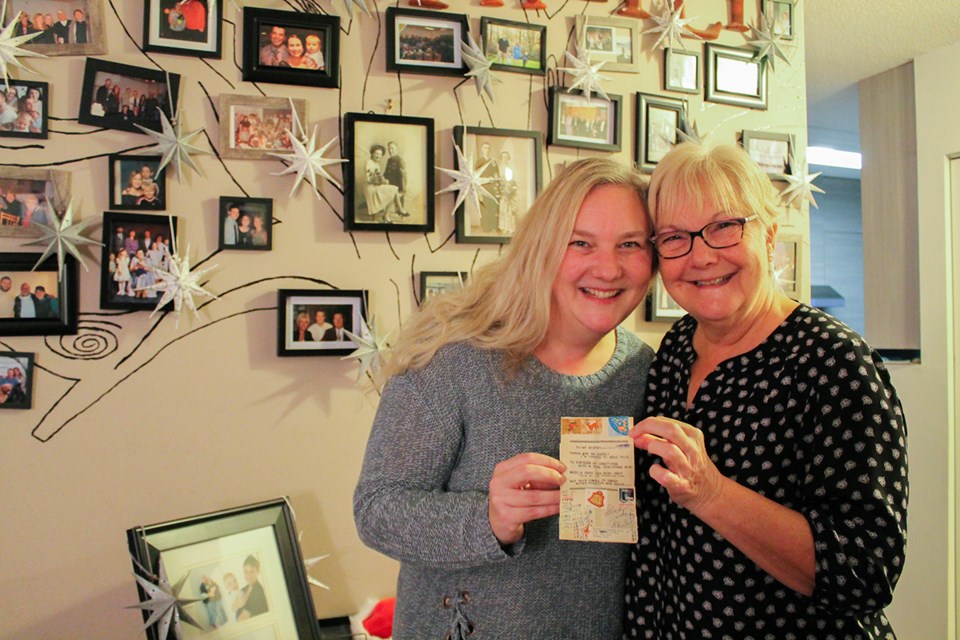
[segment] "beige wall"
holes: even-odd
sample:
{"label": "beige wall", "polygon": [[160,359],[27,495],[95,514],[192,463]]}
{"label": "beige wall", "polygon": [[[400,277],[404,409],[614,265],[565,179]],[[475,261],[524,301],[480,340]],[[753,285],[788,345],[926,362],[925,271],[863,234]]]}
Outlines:
{"label": "beige wall", "polygon": [[[200,317],[149,319],[146,312],[116,315],[99,310],[98,256],[86,258],[92,272],[81,272],[81,333],[89,337],[96,322],[116,323],[107,345],[95,358],[58,355],[74,346],[76,338],[0,337],[0,348],[35,352],[38,366],[33,410],[0,412],[0,550],[0,637],[19,640],[74,638],[129,639],[139,635],[140,614],[124,608],[137,599],[124,533],[128,528],[288,495],[296,511],[305,557],[330,553],[311,572],[333,590],[311,589],[320,617],[353,613],[366,598],[393,594],[397,564],[365,548],[355,536],[350,499],[378,398],[357,388],[357,364],[335,358],[277,358],[276,353],[276,290],[317,286],[303,278],[322,279],[341,289],[367,289],[380,331],[395,330],[413,306],[412,276],[421,270],[467,270],[495,258],[498,248],[450,243],[435,251],[453,231],[452,195],[437,197],[436,233],[427,234],[344,233],[338,216],[343,210],[341,195],[327,183],[321,188],[328,204],[304,189],[290,198],[291,178],[270,176],[283,168],[277,161],[227,160],[227,169],[251,195],[275,198],[275,245],[271,253],[221,252],[208,261],[219,265],[206,287],[225,296],[205,308]],[[470,81],[458,87],[455,79],[384,72],[383,3],[371,18],[361,14],[342,37],[342,91],[259,83],[268,96],[306,98],[310,125],[319,124],[321,143],[337,135],[344,111],[384,112],[389,99],[398,113],[436,118],[437,164],[453,167],[452,126],[462,124],[547,130],[543,78],[501,73],[494,103],[483,104]],[[107,206],[107,154],[150,142],[145,136],[53,121],[54,132],[40,149],[1,152],[5,163],[45,164],[99,156],[66,164],[81,218],[98,217]],[[769,111],[755,111],[691,99],[691,114],[711,141],[733,142],[739,129],[760,129],[794,134],[801,147],[807,142],[802,34],[792,54],[792,67],[780,62],[771,76]],[[235,32],[242,22],[233,2],[226,2],[224,59],[205,63],[191,58],[151,54],[162,67],[184,75],[181,116],[187,129],[204,128],[216,143],[218,123],[205,94],[259,94],[233,64]],[[202,176],[187,172],[182,184],[169,182],[168,212],[179,216],[181,244],[198,260],[217,250],[217,198],[240,193],[223,166],[214,157],[201,157]],[[547,24],[551,67],[561,58],[575,14],[606,15],[615,4],[549,1],[550,13],[523,12],[514,1],[497,10],[455,0],[450,11],[469,11],[473,33],[478,33],[480,15]],[[662,52],[650,52],[656,36],[643,36],[642,74],[609,73],[608,91],[624,95],[623,160],[633,158],[634,91],[662,93]],[[30,63],[51,86],[50,112],[61,119],[77,116],[84,59],[60,57]],[[120,21],[140,42],[142,3],[114,2],[120,18],[107,5],[108,60],[152,66],[125,34]],[[687,9],[698,27],[728,19],[728,2],[689,0]],[[545,151],[547,181],[561,162],[598,153],[552,146]],[[643,323],[641,313],[627,323],[651,343],[657,343],[666,325]],[[807,214],[794,210],[783,218],[788,230],[807,236]],[[726,30],[719,42],[740,47],[745,38]],[[16,250],[18,242],[0,237],[0,252]],[[747,22],[756,22],[757,2],[747,2]],[[438,190],[449,183],[438,171]]]}

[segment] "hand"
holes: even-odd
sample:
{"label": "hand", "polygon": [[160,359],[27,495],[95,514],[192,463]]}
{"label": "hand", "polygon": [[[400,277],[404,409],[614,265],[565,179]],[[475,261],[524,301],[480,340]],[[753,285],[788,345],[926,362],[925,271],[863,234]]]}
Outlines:
{"label": "hand", "polygon": [[525,523],[559,513],[559,488],[565,480],[563,472],[567,469],[560,461],[545,455],[536,453],[524,453],[500,462],[495,468],[489,484],[488,515],[493,533],[502,545],[514,544],[523,537]]}
{"label": "hand", "polygon": [[635,425],[629,435],[633,438],[635,446],[661,458],[664,464],[655,463],[649,470],[650,477],[666,489],[671,500],[695,514],[716,499],[720,494],[724,479],[706,452],[703,434],[699,429],[683,422],[663,417],[649,417]]}

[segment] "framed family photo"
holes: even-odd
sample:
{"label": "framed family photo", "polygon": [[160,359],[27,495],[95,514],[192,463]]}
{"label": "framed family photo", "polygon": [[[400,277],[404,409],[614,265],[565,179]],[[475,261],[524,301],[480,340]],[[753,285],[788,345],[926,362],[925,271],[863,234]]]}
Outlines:
{"label": "framed family photo", "polygon": [[23,46],[24,49],[48,56],[86,56],[106,53],[106,43],[103,14],[103,0],[12,0],[7,4],[6,19],[8,23],[14,15],[17,21],[12,36],[26,35],[30,33],[41,33]]}
{"label": "framed family photo", "polygon": [[293,148],[290,132],[295,131],[294,121],[298,119],[301,124],[306,123],[306,100],[297,99],[221,94],[219,101],[220,112],[219,147],[222,158],[245,159],[274,159],[268,154],[290,152]]}
{"label": "framed family photo", "polygon": [[705,46],[706,55],[705,74],[705,99],[708,101],[762,110],[767,109],[768,98],[767,87],[767,65],[765,59],[756,59],[754,49],[732,47],[709,42]]}
{"label": "framed family photo", "polygon": [[[171,585],[183,581],[179,597],[191,601],[183,607],[195,624],[180,624],[185,640],[208,638],[321,640],[291,508],[284,498],[259,503],[130,529],[126,532],[129,550],[135,562],[133,572],[155,583],[161,564]],[[159,636],[157,624],[146,628],[149,640],[166,640]],[[138,583],[138,592],[142,602],[149,598]],[[149,619],[151,611],[143,609],[144,620]]]}
{"label": "framed family photo", "polygon": [[469,29],[467,15],[388,6],[386,12],[387,21],[386,32],[386,71],[458,76],[467,71],[461,50],[461,42],[466,42]]}
{"label": "framed family photo", "polygon": [[345,118],[345,143],[344,154],[348,161],[344,169],[345,195],[344,230],[431,232],[434,228],[434,120],[429,118],[381,115],[364,113],[346,113]]}
{"label": "framed family photo", "polygon": [[178,74],[97,59],[87,58],[80,100],[78,122],[82,124],[141,133],[136,124],[155,131],[162,131],[160,111],[170,120],[175,109],[180,79]]}
{"label": "framed family photo", "polygon": [[419,279],[420,300],[418,304],[422,305],[432,298],[442,294],[461,289],[466,283],[468,276],[468,272],[458,271],[421,271]]}
{"label": "framed family photo", "polygon": [[268,251],[272,249],[272,238],[273,200],[269,198],[239,197],[220,196],[218,233],[220,250]]}
{"label": "framed family photo", "polygon": [[149,52],[157,52],[196,57],[221,58],[222,16],[222,0],[145,0],[144,13],[143,50]]}
{"label": "framed family photo", "polygon": [[34,353],[7,351],[0,351],[0,409],[30,409],[32,405],[34,378]]}
{"label": "framed family photo", "polygon": [[762,0],[761,5],[761,9],[764,14],[772,24],[774,34],[779,36],[785,40],[792,40],[795,35],[794,20],[795,22],[794,9],[796,4],[796,0]]}
{"label": "framed family photo", "polygon": [[542,138],[539,131],[516,130],[455,126],[454,139],[465,155],[474,159],[475,169],[482,169],[482,176],[490,180],[483,185],[487,193],[481,193],[478,208],[471,198],[466,199],[456,211],[456,239],[458,243],[503,244],[510,242],[519,222],[526,214],[542,187]]}
{"label": "framed family photo", "polygon": [[687,314],[673,299],[667,291],[658,274],[651,282],[650,289],[646,301],[646,320],[654,322],[673,322]]}
{"label": "framed family photo", "polygon": [[590,55],[591,64],[603,62],[602,71],[614,71],[636,73],[640,73],[639,24],[636,20],[619,17],[576,15],[576,28],[579,40],[586,48]]}
{"label": "framed family photo", "polygon": [[69,198],[70,176],[69,172],[42,168],[0,167],[0,236],[36,236],[41,234],[40,224],[53,221],[58,207],[64,208]]}
{"label": "framed family photo", "polygon": [[77,262],[71,255],[65,258],[63,275],[58,274],[59,265],[56,256],[50,256],[38,265],[42,253],[26,253],[0,252],[0,336],[53,335],[72,335],[77,333],[78,305],[78,285]]}
{"label": "framed family photo", "polygon": [[546,67],[546,25],[541,25],[482,17],[481,22],[481,47],[493,70],[505,71],[544,76]]}
{"label": "framed family photo", "polygon": [[0,86],[0,137],[27,138],[48,139],[48,125],[49,87],[48,83],[10,79],[7,85]]}
{"label": "framed family photo", "polygon": [[621,130],[622,96],[609,94],[607,99],[595,94],[588,97],[579,92],[573,93],[558,87],[550,87],[550,125],[548,139],[549,145],[584,148],[607,151],[621,151]]}
{"label": "framed family photo", "polygon": [[243,7],[243,80],[250,81],[334,88],[339,85],[339,54],[340,18],[335,16],[249,7]]}
{"label": "framed family photo", "polygon": [[156,155],[112,154],[108,157],[109,173],[109,207],[118,209],[156,211],[166,209],[166,167],[159,169],[163,157]]}
{"label": "framed family photo", "polygon": [[671,48],[664,49],[664,90],[671,91],[699,94],[702,86],[701,79],[702,57],[700,50],[691,50]]}
{"label": "framed family photo", "polygon": [[683,129],[686,116],[686,104],[683,100],[650,94],[637,93],[637,118],[635,130],[636,139],[635,154],[635,161],[642,171],[652,172],[656,165],[678,140],[678,129]]}
{"label": "framed family photo", "polygon": [[359,334],[362,317],[365,321],[367,292],[360,290],[295,290],[286,289],[278,291],[278,356],[345,356],[356,350],[359,346],[345,332]]}
{"label": "framed family photo", "polygon": [[172,252],[171,237],[176,234],[177,220],[174,216],[111,212],[103,213],[101,270],[100,279],[100,305],[101,309],[154,310],[163,292],[148,289],[158,281],[156,274],[157,269],[169,270]]}
{"label": "framed family photo", "polygon": [[786,174],[790,173],[789,160],[793,152],[792,135],[765,131],[750,131],[744,130],[741,135],[741,144],[750,157],[769,175],[772,180],[786,180]]}

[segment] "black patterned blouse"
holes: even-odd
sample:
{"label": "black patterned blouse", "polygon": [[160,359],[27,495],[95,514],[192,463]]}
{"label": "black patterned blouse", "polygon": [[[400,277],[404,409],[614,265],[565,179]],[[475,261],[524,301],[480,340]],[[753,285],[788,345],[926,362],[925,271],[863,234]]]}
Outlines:
{"label": "black patterned blouse", "polygon": [[640,539],[631,556],[626,585],[626,638],[833,639],[894,638],[893,631],[881,608],[888,604],[902,569],[906,539],[907,479],[906,429],[902,408],[879,356],[851,329],[825,313],[801,304],[764,342],[751,351],[721,363],[702,383],[691,411],[685,404],[690,368],[696,357],[692,339],[697,323],[690,315],[683,318],[666,334],[648,377],[647,406],[650,415],[663,415],[689,423],[703,431],[706,449],[721,473],[771,499],[805,515],[812,530],[817,558],[813,597],[804,596],[778,582],[698,518],[669,501],[667,493],[646,474],[653,460],[647,452],[638,452],[638,500]]}

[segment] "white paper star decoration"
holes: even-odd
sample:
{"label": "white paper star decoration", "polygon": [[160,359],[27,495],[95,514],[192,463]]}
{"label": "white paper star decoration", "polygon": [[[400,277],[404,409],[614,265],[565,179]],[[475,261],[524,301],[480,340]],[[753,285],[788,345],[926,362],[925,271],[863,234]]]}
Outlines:
{"label": "white paper star decoration", "polygon": [[62,278],[66,254],[73,255],[87,271],[89,271],[77,246],[88,244],[103,246],[100,242],[84,237],[81,234],[88,225],[97,222],[96,218],[88,218],[73,225],[74,211],[74,203],[71,199],[63,216],[58,219],[53,211],[49,212],[46,220],[36,225],[42,234],[40,238],[27,242],[25,246],[48,244],[46,248],[33,268],[34,270],[49,256],[56,252],[58,261],[58,273]]}
{"label": "white paper star decoration", "polygon": [[338,140],[336,136],[319,149],[316,149],[316,138],[318,129],[315,125],[312,136],[300,140],[292,131],[290,136],[294,149],[291,153],[272,153],[268,154],[289,162],[288,166],[281,172],[271,175],[284,175],[296,172],[297,174],[290,196],[292,197],[302,182],[306,180],[311,186],[319,199],[317,191],[317,174],[319,174],[342,190],[341,185],[323,168],[327,165],[343,163],[347,159],[337,158],[327,158],[323,156],[331,146]]}
{"label": "white paper star decoration", "polygon": [[181,258],[174,248],[174,254],[170,256],[169,269],[155,268],[155,274],[158,281],[142,290],[162,291],[163,295],[152,313],[151,317],[165,305],[172,300],[174,304],[174,311],[176,315],[176,325],[179,326],[179,320],[182,306],[186,305],[198,318],[199,316],[194,296],[204,296],[216,299],[215,295],[207,291],[201,286],[200,281],[205,274],[214,269],[216,265],[197,271],[191,271],[189,260],[189,244],[185,257]]}
{"label": "white paper star decoration", "polygon": [[707,134],[702,135],[699,133],[697,124],[688,119],[684,119],[681,127],[676,129],[677,134],[681,142],[689,142],[700,145],[703,145]]}
{"label": "white paper star decoration", "polygon": [[768,60],[771,70],[775,70],[775,60],[778,56],[789,65],[790,63],[782,47],[786,45],[780,33],[775,33],[772,17],[762,13],[760,27],[750,27],[753,36],[753,40],[749,44],[758,50],[755,57],[757,61]]}
{"label": "white paper star decoration", "polygon": [[[0,32],[0,70],[4,79],[5,87],[9,90],[9,67],[13,65],[32,73],[36,73],[19,61],[17,57],[35,57],[46,58],[47,56],[34,52],[20,49],[20,46],[41,35],[42,31],[20,36],[12,36],[18,22],[19,11]],[[6,15],[7,4],[6,0],[4,4],[3,15]]]}
{"label": "white paper star decoration", "polygon": [[329,586],[310,575],[309,571],[315,564],[324,559],[328,558],[330,554],[323,554],[323,555],[305,559],[304,561],[304,565],[306,572],[308,582],[313,585],[323,588],[327,590],[331,590]]}
{"label": "white paper star decoration", "polygon": [[166,640],[172,628],[175,639],[181,640],[183,636],[180,626],[180,619],[201,629],[200,625],[186,611],[185,606],[202,599],[194,599],[180,598],[179,595],[189,575],[188,571],[172,588],[167,579],[162,557],[159,562],[159,576],[155,583],[135,573],[134,576],[147,596],[148,600],[126,607],[152,611],[144,626],[145,630],[157,623],[157,637],[161,640]]}
{"label": "white paper star decoration", "polygon": [[585,96],[589,99],[593,91],[605,99],[610,100],[601,85],[601,81],[609,80],[609,77],[601,75],[599,71],[606,61],[591,65],[589,51],[582,40],[576,43],[576,56],[566,51],[565,56],[573,66],[565,68],[558,68],[558,71],[563,71],[573,76],[574,80],[568,91],[580,88]]}
{"label": "white paper star decoration", "polygon": [[474,166],[473,155],[465,156],[455,141],[454,145],[457,156],[459,170],[454,170],[438,167],[438,169],[454,179],[454,183],[437,192],[436,196],[445,192],[459,191],[453,209],[453,214],[467,198],[471,198],[476,209],[480,210],[480,197],[484,196],[496,201],[496,197],[487,190],[484,185],[498,179],[494,177],[484,177],[483,175],[490,163],[490,160],[479,167]]}
{"label": "white paper star decoration", "polygon": [[670,47],[674,39],[682,48],[686,49],[681,36],[685,35],[700,39],[699,35],[687,26],[692,19],[681,18],[683,3],[674,8],[673,0],[661,0],[659,13],[651,12],[651,19],[657,23],[656,27],[643,31],[641,35],[652,33],[661,33],[654,45],[654,49]]}
{"label": "white paper star decoration", "polygon": [[811,174],[807,172],[806,161],[798,162],[791,153],[790,160],[790,167],[791,173],[784,175],[789,186],[780,193],[781,204],[788,206],[796,205],[799,209],[804,200],[809,201],[815,208],[819,208],[813,196],[813,192],[825,193],[825,191],[813,184],[813,180],[820,176],[822,172]]}
{"label": "white paper star decoration", "polygon": [[[359,334],[355,334],[345,329],[344,333],[359,347],[355,351],[341,359],[358,359],[360,364],[358,379],[358,383],[368,371],[375,375],[381,367],[383,354],[389,349],[385,338],[379,339],[374,328],[369,327],[361,316]],[[371,320],[371,325],[375,324]]]}
{"label": "white paper star decoration", "polygon": [[355,4],[361,8],[363,12],[370,16],[370,10],[366,5],[365,0],[344,0],[344,3],[349,19],[353,19],[353,5]]}
{"label": "white paper star decoration", "polygon": [[461,41],[461,53],[470,71],[466,72],[466,77],[474,77],[478,94],[486,93],[490,99],[494,101],[493,82],[501,82],[500,79],[491,75],[492,62],[487,59],[482,49],[468,32],[468,42]]}
{"label": "white paper star decoration", "polygon": [[188,133],[182,133],[182,122],[175,117],[173,125],[161,108],[160,115],[162,130],[158,132],[135,123],[138,128],[155,139],[156,145],[152,149],[163,155],[157,172],[162,171],[169,163],[173,162],[176,168],[178,183],[182,183],[182,163],[186,163],[193,170],[200,174],[200,170],[193,160],[191,154],[209,154],[209,152],[190,144],[191,140],[202,132],[201,128]]}

